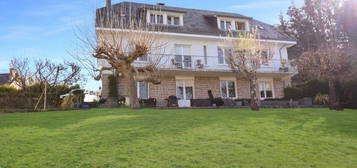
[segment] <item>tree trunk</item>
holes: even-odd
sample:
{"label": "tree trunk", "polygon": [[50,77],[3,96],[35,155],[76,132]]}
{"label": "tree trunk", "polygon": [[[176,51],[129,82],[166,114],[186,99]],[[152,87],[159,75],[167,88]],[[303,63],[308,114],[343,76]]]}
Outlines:
{"label": "tree trunk", "polygon": [[337,81],[333,80],[329,80],[329,97],[330,109],[333,110],[340,110],[342,109],[340,105],[340,102],[339,97],[337,93]]}
{"label": "tree trunk", "polygon": [[138,101],[137,94],[137,86],[136,82],[134,78],[134,74],[130,71],[129,71],[127,76],[128,80],[129,87],[128,88],[130,102],[129,102],[130,104],[130,108],[135,109],[136,109],[140,108],[139,99]]}
{"label": "tree trunk", "polygon": [[249,79],[250,83],[250,92],[251,102],[250,104],[251,110],[255,111],[259,111],[258,101],[257,94],[257,79],[256,75],[253,75],[253,77]]}

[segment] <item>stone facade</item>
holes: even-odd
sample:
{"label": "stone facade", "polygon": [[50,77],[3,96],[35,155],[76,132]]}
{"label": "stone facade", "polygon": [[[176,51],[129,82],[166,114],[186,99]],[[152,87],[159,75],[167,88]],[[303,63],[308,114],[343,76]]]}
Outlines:
{"label": "stone facade", "polygon": [[284,96],[284,91],[285,85],[283,80],[282,79],[274,78],[273,83],[274,84],[273,87],[274,85],[275,98],[283,98]]}
{"label": "stone facade", "polygon": [[214,97],[221,97],[220,88],[220,84],[219,77],[195,77],[195,84],[194,82],[195,90],[195,98],[198,99],[205,99],[209,98],[208,91],[209,90],[211,90]]}
{"label": "stone facade", "polygon": [[237,86],[238,98],[241,99],[249,99],[250,97],[250,84],[248,80],[240,79],[238,80],[237,81]]}
{"label": "stone facade", "polygon": [[[159,106],[165,106],[166,102],[165,99],[172,95],[176,95],[176,80],[174,75],[169,77],[161,77],[161,84],[157,85],[149,83],[149,98],[156,98]],[[219,77],[194,77],[194,85],[195,99],[205,99],[209,98],[208,94],[208,90],[212,91],[214,97],[221,97],[220,82]],[[250,93],[249,95],[250,90],[249,81],[242,79],[238,79],[236,83],[237,94],[239,99],[250,99]],[[285,85],[283,80],[279,78],[274,78],[273,83],[275,98],[284,98],[284,89]],[[128,81],[124,78],[118,78],[118,94],[127,98],[128,94]],[[107,98],[109,94],[108,88],[109,86],[108,75],[103,75],[102,80],[102,97]],[[259,96],[259,89],[258,92],[258,98]]]}

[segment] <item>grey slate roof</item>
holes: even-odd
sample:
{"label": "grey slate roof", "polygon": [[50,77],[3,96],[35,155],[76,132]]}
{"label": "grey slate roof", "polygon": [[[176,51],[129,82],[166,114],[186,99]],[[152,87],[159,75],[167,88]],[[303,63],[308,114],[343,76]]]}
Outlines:
{"label": "grey slate roof", "polygon": [[0,74],[0,85],[8,84],[9,82],[9,74]]}
{"label": "grey slate roof", "polygon": [[[277,28],[273,26],[243,15],[234,13],[222,12],[203,10],[183,8],[167,6],[162,6],[131,2],[122,2],[117,4],[112,5],[112,11],[118,16],[127,17],[132,16],[136,16],[142,20],[145,20],[145,10],[149,9],[152,10],[171,11],[184,13],[184,26],[173,26],[165,25],[161,31],[167,32],[180,33],[191,34],[208,35],[212,35],[216,36],[225,35],[226,33],[218,28],[216,18],[217,16],[239,18],[246,19],[250,20],[250,27],[260,27],[263,29],[259,29],[260,37],[262,39],[276,40],[289,41],[296,41],[287,35],[283,32]],[[96,27],[109,27],[98,24],[98,17],[104,15],[97,15],[106,11],[106,8],[99,8],[97,10]]]}

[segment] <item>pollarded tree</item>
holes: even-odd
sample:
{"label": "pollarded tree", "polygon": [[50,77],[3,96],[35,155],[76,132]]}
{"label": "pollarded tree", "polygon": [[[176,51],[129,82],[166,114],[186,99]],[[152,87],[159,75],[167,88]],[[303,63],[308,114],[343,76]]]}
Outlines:
{"label": "pollarded tree", "polygon": [[259,39],[259,35],[257,30],[253,30],[252,33],[241,33],[236,36],[232,35],[225,39],[225,43],[227,47],[231,48],[232,52],[231,56],[228,57],[228,63],[233,72],[236,74],[237,78],[242,77],[248,80],[250,84],[251,109],[257,111],[259,110],[258,101],[257,91],[258,85],[257,74],[262,65],[266,63],[271,59],[273,54],[271,48],[272,47],[270,44],[261,42]]}
{"label": "pollarded tree", "polygon": [[[158,77],[158,67],[163,54],[165,43],[161,42],[159,33],[160,28],[146,23],[139,18],[144,18],[145,14],[136,13],[131,11],[127,8],[123,7],[115,11],[110,9],[110,6],[106,7],[108,8],[97,11],[96,22],[96,35],[95,40],[88,36],[81,39],[84,44],[85,48],[89,49],[89,53],[91,53],[91,58],[82,58],[78,58],[88,67],[96,72],[95,77],[96,80],[100,80],[104,71],[109,71],[114,72],[115,76],[119,74],[128,80],[128,91],[131,108],[138,108],[140,107],[137,95],[137,87],[136,82],[145,81],[157,84],[161,83]],[[105,63],[103,67],[98,68],[89,62],[93,58]],[[135,17],[122,17],[122,12],[135,13]],[[137,64],[136,60],[143,60],[145,63]]]}

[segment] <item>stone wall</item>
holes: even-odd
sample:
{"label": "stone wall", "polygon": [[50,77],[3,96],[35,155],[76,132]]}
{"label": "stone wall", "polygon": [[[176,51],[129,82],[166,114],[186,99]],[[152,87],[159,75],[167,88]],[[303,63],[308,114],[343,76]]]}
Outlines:
{"label": "stone wall", "polygon": [[220,90],[220,82],[218,77],[195,77],[195,98],[198,99],[209,99],[208,90],[211,90],[214,97],[221,97]]}
{"label": "stone wall", "polygon": [[284,81],[279,78],[274,78],[273,82],[274,84],[275,99],[276,98],[283,98],[284,96]]}
{"label": "stone wall", "polygon": [[243,79],[239,79],[238,81],[237,79],[237,86],[238,98],[241,99],[250,99],[250,84],[248,80]]}

